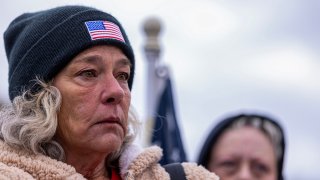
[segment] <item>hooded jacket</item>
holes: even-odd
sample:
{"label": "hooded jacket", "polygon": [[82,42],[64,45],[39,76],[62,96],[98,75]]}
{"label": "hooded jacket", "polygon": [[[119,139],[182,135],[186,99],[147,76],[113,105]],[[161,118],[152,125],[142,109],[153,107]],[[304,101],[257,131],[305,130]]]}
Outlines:
{"label": "hooded jacket", "polygon": [[268,121],[274,125],[279,129],[281,135],[280,139],[281,151],[281,157],[277,159],[277,168],[278,180],[282,180],[284,179],[283,172],[283,166],[285,151],[285,140],[284,133],[283,129],[279,123],[272,119],[266,116],[255,115],[247,114],[240,114],[235,116],[229,117],[219,122],[211,131],[204,142],[199,154],[197,163],[202,166],[207,167],[209,162],[209,158],[211,151],[218,139],[227,128],[235,121],[243,117],[257,118]]}
{"label": "hooded jacket", "polygon": [[[24,179],[28,180],[41,179],[56,179],[79,180],[84,180],[85,178],[80,174],[76,172],[75,168],[63,162],[52,159],[50,157],[40,154],[38,155],[32,154],[22,149],[10,147],[7,144],[0,140],[0,179]],[[169,174],[158,163],[162,155],[162,151],[158,146],[154,146],[144,149],[142,149],[134,145],[130,145],[122,154],[119,161],[120,169],[120,174],[122,179],[129,180],[151,179],[156,180],[169,180],[170,178]],[[186,179],[191,180],[205,180],[209,179],[216,180],[220,179],[213,173],[211,173],[204,168],[194,163],[182,163],[182,165],[186,175]]]}

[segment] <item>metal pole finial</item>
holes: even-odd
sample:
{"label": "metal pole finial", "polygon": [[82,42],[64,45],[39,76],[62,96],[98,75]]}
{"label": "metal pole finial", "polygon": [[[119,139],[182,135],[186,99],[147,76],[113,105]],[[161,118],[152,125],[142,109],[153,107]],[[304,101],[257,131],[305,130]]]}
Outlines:
{"label": "metal pole finial", "polygon": [[160,20],[154,17],[147,19],[144,24],[144,31],[146,34],[147,39],[146,42],[145,47],[144,47],[146,52],[151,52],[160,53],[160,45],[158,39],[159,34],[161,30],[161,24]]}

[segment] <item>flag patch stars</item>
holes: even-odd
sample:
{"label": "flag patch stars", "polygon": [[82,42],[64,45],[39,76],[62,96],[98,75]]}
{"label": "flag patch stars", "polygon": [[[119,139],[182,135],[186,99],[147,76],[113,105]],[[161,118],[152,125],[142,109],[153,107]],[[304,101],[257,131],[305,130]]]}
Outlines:
{"label": "flag patch stars", "polygon": [[125,43],[125,41],[121,32],[119,26],[112,22],[108,21],[96,20],[98,21],[89,21],[85,22],[88,32],[92,40],[105,39],[115,39],[121,41]]}

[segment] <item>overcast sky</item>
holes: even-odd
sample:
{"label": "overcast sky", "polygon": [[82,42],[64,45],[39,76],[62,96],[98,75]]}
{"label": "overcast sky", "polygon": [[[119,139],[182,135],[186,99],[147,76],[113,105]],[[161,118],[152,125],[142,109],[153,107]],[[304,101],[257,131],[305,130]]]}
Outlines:
{"label": "overcast sky", "polygon": [[[320,175],[318,162],[320,162],[320,115],[318,109],[320,105],[320,60],[320,10],[320,1],[314,0],[269,0],[265,1],[255,0],[154,0],[150,1],[144,0],[116,0],[100,1],[96,0],[86,1],[75,0],[61,1],[40,0],[26,1],[11,0],[2,2],[0,30],[2,34],[12,19],[22,13],[68,4],[80,4],[89,5],[107,11],[118,18],[126,30],[135,51],[137,64],[136,74],[132,94],[133,98],[132,102],[143,120],[145,118],[146,100],[146,69],[143,48],[145,39],[142,27],[146,19],[150,17],[158,17],[164,26],[161,35],[162,54],[160,59],[169,66],[172,74],[177,113],[187,153],[191,161],[195,160],[200,146],[208,131],[223,117],[239,112],[259,112],[271,115],[279,120],[285,127],[288,145],[285,164],[285,173],[288,179],[319,179]],[[3,43],[0,43],[0,83],[0,100],[8,103],[7,82],[7,63]]]}

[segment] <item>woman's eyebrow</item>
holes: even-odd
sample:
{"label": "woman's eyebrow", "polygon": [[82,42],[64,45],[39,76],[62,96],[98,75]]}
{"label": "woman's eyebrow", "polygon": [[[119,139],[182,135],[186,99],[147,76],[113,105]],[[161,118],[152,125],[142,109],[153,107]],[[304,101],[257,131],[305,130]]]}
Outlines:
{"label": "woman's eyebrow", "polygon": [[80,58],[75,59],[74,62],[74,63],[78,64],[76,63],[84,63],[97,64],[101,62],[102,60],[101,56],[97,55],[89,55],[91,56],[87,56]]}
{"label": "woman's eyebrow", "polygon": [[132,65],[132,64],[129,59],[125,58],[124,58],[122,59],[121,59],[118,61],[116,63],[117,66],[130,66],[131,69]]}
{"label": "woman's eyebrow", "polygon": [[[91,55],[93,56],[89,55],[91,56],[86,56],[81,58],[75,59],[73,63],[75,64],[86,63],[92,64],[94,65],[101,64],[103,60],[103,58],[99,55]],[[131,69],[132,65],[132,64],[129,59],[125,58],[122,58],[118,60],[115,63],[115,65],[121,67],[125,66],[129,66]]]}

